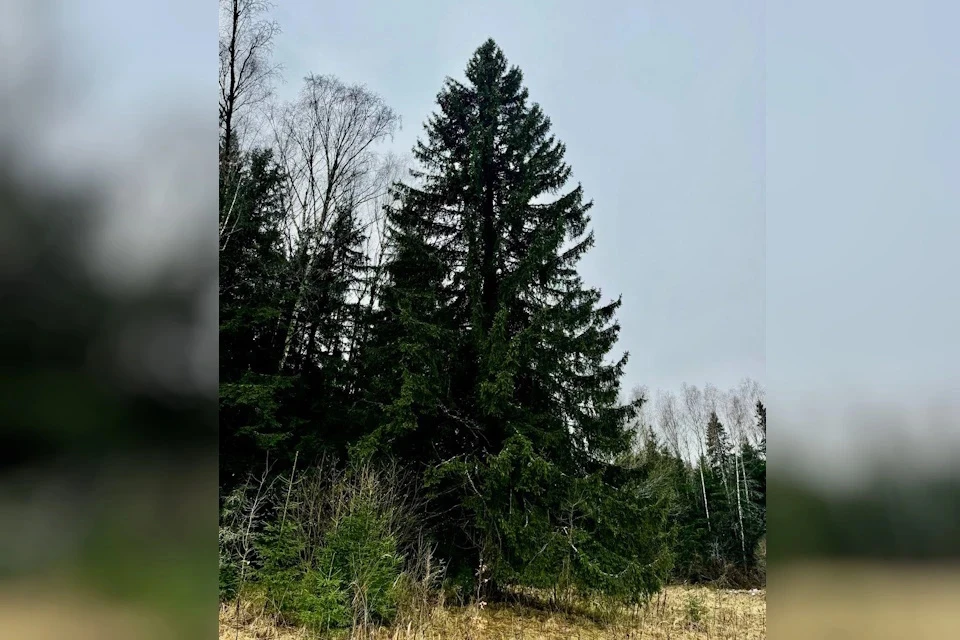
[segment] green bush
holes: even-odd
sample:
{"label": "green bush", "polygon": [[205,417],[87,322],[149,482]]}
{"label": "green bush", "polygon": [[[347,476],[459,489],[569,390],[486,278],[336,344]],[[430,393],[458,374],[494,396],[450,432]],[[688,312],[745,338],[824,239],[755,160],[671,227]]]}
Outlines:
{"label": "green bush", "polygon": [[317,570],[311,569],[302,577],[290,608],[296,611],[297,622],[312,630],[317,631],[347,627],[351,622],[351,611],[347,601],[347,593],[339,579],[325,575]]}
{"label": "green bush", "polygon": [[396,613],[397,587],[404,559],[398,551],[396,538],[389,532],[387,520],[370,502],[363,498],[358,498],[348,513],[341,518],[326,535],[325,544],[321,550],[318,564],[322,571],[345,585],[353,613],[355,622],[390,622]]}
{"label": "green bush", "polygon": [[340,579],[315,568],[307,550],[306,539],[299,524],[288,517],[285,521],[268,523],[257,544],[257,551],[260,563],[255,575],[256,581],[262,590],[269,606],[287,622],[304,626],[316,631],[349,626],[351,620],[347,592]]}
{"label": "green bush", "polygon": [[689,628],[695,630],[699,631],[703,630],[706,613],[706,608],[702,601],[697,597],[690,595],[687,599],[685,605],[685,610],[686,620]]}
{"label": "green bush", "polygon": [[[255,555],[250,576],[272,612],[287,622],[308,627],[315,631],[391,622],[396,616],[404,558],[399,542],[403,514],[398,506],[397,497],[373,469],[365,468],[327,474],[317,469],[288,484],[288,494],[273,504],[274,513],[255,538]],[[230,565],[221,562],[221,596],[227,593],[235,572]]]}
{"label": "green bush", "polygon": [[219,515],[218,542],[219,552],[219,597],[222,602],[230,601],[237,597],[245,581],[250,578],[250,562],[256,555],[257,540],[260,535],[261,513],[264,501],[260,490],[252,497],[249,482],[224,496]]}
{"label": "green bush", "polygon": [[461,566],[449,574],[443,582],[442,589],[445,599],[462,606],[471,601],[476,590],[477,580],[475,573],[465,566]]}
{"label": "green bush", "polygon": [[297,617],[296,603],[298,602],[298,594],[309,567],[304,556],[304,541],[299,524],[291,521],[269,522],[255,544],[260,565],[255,574],[256,582],[261,586],[268,601],[282,615]]}
{"label": "green bush", "polygon": [[219,598],[221,602],[226,602],[232,600],[237,596],[240,572],[238,563],[233,559],[221,552],[219,563]]}

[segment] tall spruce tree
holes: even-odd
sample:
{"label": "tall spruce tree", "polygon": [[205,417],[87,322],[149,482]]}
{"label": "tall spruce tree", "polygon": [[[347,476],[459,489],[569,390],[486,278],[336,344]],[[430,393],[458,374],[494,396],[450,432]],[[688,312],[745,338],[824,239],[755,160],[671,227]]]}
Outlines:
{"label": "tall spruce tree", "polygon": [[720,478],[726,491],[730,490],[729,484],[732,480],[732,471],[730,465],[731,447],[724,427],[717,416],[716,412],[712,412],[706,428],[707,461],[712,472]]}
{"label": "tall spruce tree", "polygon": [[760,446],[755,448],[746,443],[744,445],[743,464],[749,479],[749,483],[753,490],[751,494],[754,530],[758,542],[766,533],[766,471],[766,409],[762,401],[757,401],[756,407],[758,426],[762,435]]}
{"label": "tall spruce tree", "polygon": [[564,191],[572,171],[564,161],[565,147],[550,134],[551,122],[536,103],[530,103],[519,68],[510,66],[493,40],[486,41],[468,62],[465,82],[448,79],[437,100],[439,109],[426,123],[426,139],[417,143],[414,182],[397,188],[398,203],[389,212],[391,254],[376,349],[371,350],[382,371],[373,404],[382,407],[376,427],[356,450],[361,453],[386,451],[420,462],[433,492],[438,534],[453,567],[468,576],[481,564],[490,584],[566,585],[640,598],[657,587],[668,569],[666,505],[643,492],[644,470],[628,470],[612,462],[630,446],[627,424],[636,406],[619,402],[620,380],[627,356],[607,362],[620,330],[614,316],[621,301],[602,303],[599,289],[585,287],[575,269],[579,258],[594,244],[587,213],[591,207],[579,185]]}
{"label": "tall spruce tree", "polygon": [[733,484],[736,480],[733,456],[725,428],[715,412],[711,412],[706,428],[706,453],[700,464],[704,465],[706,490],[709,499],[712,530],[712,539],[707,556],[707,564],[711,573],[718,575],[735,551],[741,548],[741,533],[737,518],[735,488]]}
{"label": "tall spruce tree", "polygon": [[766,464],[758,449],[745,440],[741,444],[742,482],[746,499],[743,505],[743,534],[745,538],[745,545],[749,554],[748,561],[748,566],[752,568],[756,560],[755,554],[756,546],[765,534],[766,530]]}

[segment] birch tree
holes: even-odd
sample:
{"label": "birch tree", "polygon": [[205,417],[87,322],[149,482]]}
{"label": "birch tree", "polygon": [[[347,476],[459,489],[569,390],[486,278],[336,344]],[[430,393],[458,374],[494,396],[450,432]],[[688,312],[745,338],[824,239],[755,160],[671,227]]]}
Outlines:
{"label": "birch tree", "polygon": [[264,17],[271,6],[266,0],[220,0],[219,72],[220,188],[219,247],[222,252],[239,223],[238,200],[245,184],[237,162],[240,148],[238,130],[254,107],[261,106],[271,93],[271,83],[279,72],[279,67],[272,64],[270,58],[274,38],[279,32],[279,26]]}
{"label": "birch tree", "polygon": [[219,109],[219,123],[221,135],[221,147],[220,156],[222,164],[237,144],[237,130],[239,122],[254,107],[262,104],[271,95],[271,82],[277,75],[280,69],[270,61],[274,37],[279,33],[279,24],[264,17],[273,5],[266,0],[220,0],[219,81],[220,92]]}
{"label": "birch tree", "polygon": [[676,397],[672,392],[658,391],[655,407],[656,419],[660,431],[670,451],[678,458],[685,459],[686,455],[684,449]]}
{"label": "birch tree", "polygon": [[705,446],[706,438],[705,430],[707,419],[706,405],[704,401],[704,396],[698,387],[684,383],[681,388],[685,420],[698,448],[699,461],[697,465],[700,478],[705,511],[709,528],[710,522],[708,499],[703,466],[706,456]]}
{"label": "birch tree", "polygon": [[[309,284],[317,266],[317,256],[340,212],[369,210],[371,204],[384,196],[397,174],[396,159],[376,152],[377,145],[391,138],[399,128],[400,118],[379,96],[360,85],[349,85],[332,76],[310,75],[306,79],[298,100],[273,111],[270,116],[274,139],[280,160],[287,169],[291,202],[287,228],[287,248],[297,268],[293,278],[295,293],[291,310],[287,317],[280,370],[284,368],[295,345],[297,334],[305,330],[304,314],[310,313]],[[372,219],[365,222],[363,229],[377,223]]]}
{"label": "birch tree", "polygon": [[[745,564],[747,563],[744,522],[743,503],[749,497],[749,491],[746,474],[742,460],[742,449],[746,439],[745,428],[747,421],[747,406],[746,401],[740,390],[734,389],[727,395],[727,404],[728,424],[734,437],[736,445],[734,449],[734,477],[736,489],[736,499],[740,531],[741,545]],[[742,476],[743,499],[741,499],[741,478]]]}

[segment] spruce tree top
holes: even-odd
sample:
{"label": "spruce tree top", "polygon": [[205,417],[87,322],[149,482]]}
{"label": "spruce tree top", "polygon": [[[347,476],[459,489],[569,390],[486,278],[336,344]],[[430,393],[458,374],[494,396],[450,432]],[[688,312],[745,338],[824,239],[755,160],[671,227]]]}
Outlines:
{"label": "spruce tree top", "polygon": [[[575,268],[580,258],[594,243],[587,213],[593,203],[584,200],[580,184],[563,192],[572,172],[564,160],[565,146],[550,133],[551,123],[538,104],[530,102],[520,69],[509,64],[494,40],[486,40],[468,61],[464,82],[449,78],[437,98],[438,109],[425,124],[425,137],[414,147],[416,184],[398,186],[399,203],[389,216],[395,257],[388,267],[399,307],[412,311],[406,330],[411,337],[405,354],[420,353],[405,371],[404,407],[415,396],[425,408],[439,406],[443,415],[469,415],[485,451],[496,453],[511,436],[518,434],[541,449],[555,452],[555,459],[610,457],[627,450],[629,439],[625,425],[635,407],[619,405],[619,384],[627,354],[611,364],[603,361],[616,343],[619,327],[614,318],[620,300],[601,304],[600,290],[584,286]],[[450,456],[470,449],[475,445],[465,443],[448,451]],[[431,400],[427,389],[442,390],[446,398]],[[404,424],[413,426],[413,414],[405,410]],[[427,348],[427,336],[435,336]]]}

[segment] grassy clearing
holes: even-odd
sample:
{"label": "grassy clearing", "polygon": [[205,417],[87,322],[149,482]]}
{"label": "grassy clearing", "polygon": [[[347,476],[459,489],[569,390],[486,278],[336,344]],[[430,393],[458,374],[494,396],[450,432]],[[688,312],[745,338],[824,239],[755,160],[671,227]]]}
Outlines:
{"label": "grassy clearing", "polygon": [[[413,623],[400,624],[394,628],[374,630],[368,637],[378,640],[557,640],[563,639],[596,640],[611,638],[684,640],[693,638],[746,639],[764,638],[766,634],[766,596],[764,591],[755,592],[718,590],[701,587],[669,587],[660,598],[637,610],[601,615],[601,611],[584,609],[576,613],[558,613],[523,605],[492,605],[484,607],[439,607],[432,610],[417,629]],[[248,605],[241,607],[239,618],[234,606],[222,606],[220,613],[220,640],[307,640],[310,636],[302,630],[278,627],[270,618],[258,614],[258,607]]]}

